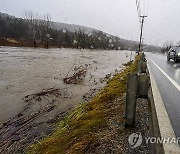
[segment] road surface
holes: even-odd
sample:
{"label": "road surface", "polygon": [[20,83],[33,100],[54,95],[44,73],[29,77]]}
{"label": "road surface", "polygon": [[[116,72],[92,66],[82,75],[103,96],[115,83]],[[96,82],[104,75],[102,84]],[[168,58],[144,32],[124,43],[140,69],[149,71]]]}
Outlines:
{"label": "road surface", "polygon": [[151,70],[154,76],[158,87],[165,105],[166,109],[168,114],[173,128],[176,135],[176,137],[180,137],[180,63],[174,63],[173,61],[167,62],[166,57],[166,55],[158,54],[146,53],[147,60]]}

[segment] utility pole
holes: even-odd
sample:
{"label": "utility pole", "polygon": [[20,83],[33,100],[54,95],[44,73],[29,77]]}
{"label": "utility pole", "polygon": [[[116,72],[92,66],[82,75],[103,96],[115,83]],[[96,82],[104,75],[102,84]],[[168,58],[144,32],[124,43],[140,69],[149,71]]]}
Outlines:
{"label": "utility pole", "polygon": [[145,51],[143,50],[144,44],[144,38],[140,39],[142,40],[141,43],[141,48],[140,46],[141,50],[141,51]]}
{"label": "utility pole", "polygon": [[140,39],[139,46],[139,50],[138,55],[139,53],[140,51],[141,53],[141,45],[142,41],[143,29],[144,22],[144,18],[148,16],[140,16],[141,19],[142,17],[141,28]]}

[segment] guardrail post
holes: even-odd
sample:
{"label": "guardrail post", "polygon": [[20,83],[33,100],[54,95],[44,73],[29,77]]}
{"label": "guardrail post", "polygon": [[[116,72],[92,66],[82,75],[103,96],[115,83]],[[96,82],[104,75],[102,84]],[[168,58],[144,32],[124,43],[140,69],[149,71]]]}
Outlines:
{"label": "guardrail post", "polygon": [[138,98],[146,98],[147,100],[148,96],[148,90],[149,86],[150,78],[148,75],[144,74],[139,74],[138,77],[138,95],[137,93]]}
{"label": "guardrail post", "polygon": [[145,54],[143,52],[141,56],[141,61],[145,62],[146,61]]}
{"label": "guardrail post", "polygon": [[125,127],[134,127],[135,121],[136,105],[137,92],[138,84],[138,75],[136,74],[129,74],[128,76],[127,87],[126,100],[126,104],[125,119]]}
{"label": "guardrail post", "polygon": [[142,61],[144,62],[141,62],[141,73],[146,73],[146,69],[147,65],[146,62]]}
{"label": "guardrail post", "polygon": [[141,72],[141,61],[139,61],[137,65],[137,73],[140,74]]}
{"label": "guardrail post", "polygon": [[147,65],[146,61],[145,56],[144,54],[141,55],[141,59],[138,63],[137,68],[137,73],[131,74],[128,75],[127,86],[126,99],[126,103],[125,120],[125,127],[134,127],[135,123],[136,107],[136,99],[139,98],[148,98],[148,91],[150,78],[147,74],[147,68],[146,70]]}
{"label": "guardrail post", "polygon": [[137,70],[138,74],[142,73],[146,73],[146,71],[147,65],[145,61],[139,61],[137,66]]}

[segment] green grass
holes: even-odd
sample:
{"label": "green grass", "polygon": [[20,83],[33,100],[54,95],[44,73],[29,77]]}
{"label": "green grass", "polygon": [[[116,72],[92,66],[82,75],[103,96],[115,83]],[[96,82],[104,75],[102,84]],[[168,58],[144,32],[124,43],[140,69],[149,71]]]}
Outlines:
{"label": "green grass", "polygon": [[39,154],[46,154],[44,153],[53,154],[58,153],[62,154],[67,153],[85,153],[86,149],[87,149],[88,145],[94,141],[96,141],[98,137],[95,132],[96,132],[107,125],[107,121],[106,117],[107,111],[107,104],[117,97],[121,96],[122,94],[126,92],[126,87],[127,75],[130,73],[135,72],[137,66],[137,62],[140,57],[136,57],[136,60],[131,63],[128,63],[127,67],[121,72],[117,74],[111,79],[108,82],[107,86],[98,93],[90,102],[86,103],[80,104],[62,121],[58,123],[55,132],[51,135],[40,141],[36,144],[30,146],[27,153],[34,154],[38,153]]}

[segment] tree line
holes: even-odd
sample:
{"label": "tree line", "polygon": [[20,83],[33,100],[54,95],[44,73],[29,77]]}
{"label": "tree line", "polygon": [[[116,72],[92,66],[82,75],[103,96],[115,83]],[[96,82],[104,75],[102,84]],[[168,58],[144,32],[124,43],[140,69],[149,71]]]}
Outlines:
{"label": "tree line", "polygon": [[[81,48],[91,49],[120,50],[131,50],[138,51],[138,42],[122,39],[116,36],[111,35],[98,30],[95,30],[88,34],[85,30],[81,29],[80,29],[74,32],[71,32],[65,29],[61,29],[59,30],[55,29],[53,25],[54,23],[51,18],[50,14],[47,14],[42,16],[36,13],[30,11],[26,11],[24,14],[24,18],[17,18],[6,14],[0,13],[0,39],[8,38],[12,38],[17,40],[22,41],[30,42],[35,48],[39,45],[37,44],[43,44],[47,49],[50,46],[62,47]],[[146,50],[151,50],[150,47],[146,46]]]}
{"label": "tree line", "polygon": [[[71,32],[65,29],[58,30],[54,28],[53,27],[53,22],[51,16],[48,14],[41,16],[37,14],[30,11],[28,11],[24,13],[24,18],[18,18],[14,17],[4,14],[0,13],[0,38],[13,38],[19,40],[28,41],[32,42],[34,47],[36,47],[39,42],[44,43],[47,49],[49,44],[54,45],[61,47],[87,48],[92,49],[123,49],[121,50],[128,49],[128,48],[123,41],[121,41],[118,37],[107,34],[101,31],[95,30],[90,33],[86,33],[83,29],[80,29],[75,32]],[[137,48],[136,44],[131,48]]]}

